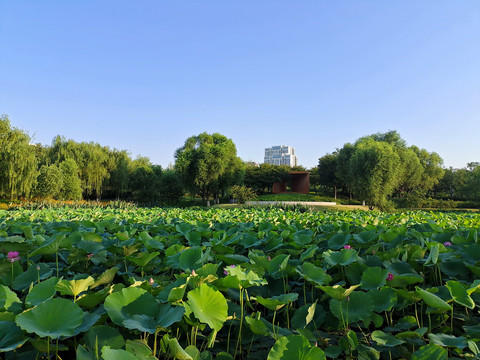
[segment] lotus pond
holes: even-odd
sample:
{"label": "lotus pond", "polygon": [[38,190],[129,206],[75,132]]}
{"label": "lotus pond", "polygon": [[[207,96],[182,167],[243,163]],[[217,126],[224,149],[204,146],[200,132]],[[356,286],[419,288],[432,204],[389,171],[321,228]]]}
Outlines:
{"label": "lotus pond", "polygon": [[323,213],[303,213],[278,209],[145,209],[125,210],[107,209],[67,209],[0,212],[0,351],[5,359],[196,359],[370,359],[480,359],[480,279],[479,215],[471,213],[440,213],[412,212],[387,214],[377,212]]}

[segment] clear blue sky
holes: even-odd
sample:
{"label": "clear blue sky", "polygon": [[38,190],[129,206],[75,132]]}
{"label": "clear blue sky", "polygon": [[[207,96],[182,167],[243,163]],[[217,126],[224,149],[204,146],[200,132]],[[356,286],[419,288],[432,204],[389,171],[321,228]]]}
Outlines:
{"label": "clear blue sky", "polygon": [[368,134],[396,129],[408,143],[440,154],[446,166],[463,167],[470,161],[480,161],[480,0],[388,1],[274,0],[216,1],[102,1],[0,0],[0,112],[9,116],[13,125],[28,131],[38,143],[49,144],[56,134],[79,141],[89,141],[147,156],[155,163],[165,166],[174,161],[173,153],[190,136],[204,131],[221,133],[234,140],[241,159],[263,162],[264,148],[280,144],[295,146],[300,165],[314,167],[322,155]]}

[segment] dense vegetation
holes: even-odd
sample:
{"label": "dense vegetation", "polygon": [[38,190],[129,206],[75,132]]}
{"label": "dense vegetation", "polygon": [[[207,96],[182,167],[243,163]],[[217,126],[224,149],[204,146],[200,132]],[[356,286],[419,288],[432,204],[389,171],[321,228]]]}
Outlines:
{"label": "dense vegetation", "polygon": [[[199,197],[208,205],[212,198],[217,203],[228,200],[232,195],[241,196],[237,199],[241,202],[254,196],[271,193],[275,182],[289,182],[289,172],[293,170],[306,170],[302,167],[292,168],[267,164],[256,165],[243,162],[237,155],[236,147],[232,140],[218,133],[210,134],[204,133],[188,138],[183,145],[175,151],[175,164],[167,170],[153,164],[145,157],[131,158],[127,151],[107,148],[96,143],[77,142],[56,136],[50,146],[33,145],[27,133],[11,126],[7,117],[3,115],[0,119],[0,197],[9,199],[32,198],[66,200],[93,199],[114,199],[132,201],[145,205],[176,205],[185,193]],[[372,208],[390,209],[395,206],[405,208],[437,207],[441,208],[457,206],[459,200],[470,201],[462,206],[478,207],[480,203],[480,163],[469,163],[466,169],[442,169],[442,160],[438,154],[413,146],[408,147],[398,133],[390,131],[360,138],[353,144],[348,143],[333,153],[320,157],[318,167],[310,170],[312,189],[320,195],[336,197],[338,191],[341,198],[360,202],[364,201]]]}
{"label": "dense vegetation", "polygon": [[479,242],[480,216],[472,213],[437,213],[415,212],[389,214],[380,212],[302,213],[277,209],[189,210],[169,209],[63,209],[0,212],[0,348],[6,359],[24,359],[56,353],[62,358],[95,359],[150,359],[170,357],[180,359],[316,359],[335,358],[360,359],[448,359],[476,358],[480,353],[480,329],[478,311],[480,304],[480,249]]}

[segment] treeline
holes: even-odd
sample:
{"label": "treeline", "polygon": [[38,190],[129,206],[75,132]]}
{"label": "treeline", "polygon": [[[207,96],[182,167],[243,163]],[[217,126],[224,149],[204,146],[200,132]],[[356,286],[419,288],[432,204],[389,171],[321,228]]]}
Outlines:
{"label": "treeline", "polygon": [[478,163],[471,163],[468,169],[455,170],[451,168],[446,170],[442,167],[443,161],[437,153],[421,149],[416,146],[407,146],[406,143],[396,131],[385,132],[359,138],[354,144],[348,143],[341,148],[320,158],[315,180],[327,192],[331,192],[336,199],[338,192],[364,202],[372,208],[377,207],[384,209],[394,208],[396,204],[402,207],[421,207],[424,203],[435,204],[426,200],[427,198],[440,199],[444,197],[461,200],[467,199],[480,201],[480,168]]}
{"label": "treeline", "polygon": [[153,165],[148,158],[142,157],[132,159],[127,151],[114,149],[92,142],[77,142],[58,136],[53,139],[51,146],[43,146],[39,144],[31,144],[31,139],[27,133],[11,126],[9,118],[3,115],[0,119],[0,197],[11,199],[22,198],[49,198],[61,200],[98,199],[110,199],[133,200],[140,202],[160,202],[173,205],[183,193],[183,187],[178,176],[173,170],[163,169],[157,165]]}
{"label": "treeline", "polygon": [[[175,165],[167,170],[151,163],[145,156],[132,159],[127,151],[114,149],[91,142],[77,142],[58,136],[54,138],[51,145],[32,144],[28,134],[11,126],[9,119],[5,116],[0,116],[0,198],[49,198],[61,200],[100,199],[113,199],[134,201],[138,203],[175,205],[185,193],[201,197],[209,206],[211,198],[216,203],[229,198],[248,199],[253,195],[272,192],[275,183],[289,181],[289,171],[305,171],[303,167],[292,168],[285,166],[246,163],[238,157],[236,147],[232,140],[218,133],[210,134],[204,133],[188,138],[183,145],[175,151]],[[348,143],[335,151],[320,158],[318,166],[309,170],[312,188],[337,198],[337,193],[342,197],[364,202],[372,208],[421,207],[433,200],[468,200],[480,202],[480,163],[469,163],[466,169],[444,169],[441,157],[436,153],[408,145],[395,130],[362,137],[354,143]]]}

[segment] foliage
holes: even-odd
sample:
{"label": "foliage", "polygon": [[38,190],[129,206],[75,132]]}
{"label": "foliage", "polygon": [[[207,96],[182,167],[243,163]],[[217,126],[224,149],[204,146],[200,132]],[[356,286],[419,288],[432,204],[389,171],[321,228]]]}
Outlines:
{"label": "foliage", "polygon": [[235,145],[232,140],[220,134],[216,133],[210,135],[205,132],[196,136],[192,136],[186,140],[184,145],[175,151],[175,169],[180,176],[183,182],[192,194],[200,194],[203,200],[208,200],[214,194],[219,192],[223,186],[227,186],[231,178],[230,174],[240,162],[237,158]]}
{"label": "foliage", "polygon": [[11,126],[10,122],[7,116],[3,115],[0,118],[0,197],[7,197],[11,199],[21,196],[26,197],[30,197],[36,178],[36,160],[35,156],[34,145],[30,145],[31,139],[27,133]]}
{"label": "foliage", "polygon": [[250,201],[255,199],[257,195],[255,193],[252,189],[242,185],[243,186],[237,185],[233,185],[230,190],[234,199],[240,204],[244,204],[245,202]]}
{"label": "foliage", "polygon": [[479,276],[480,247],[478,243],[480,222],[478,213],[389,212],[307,213],[276,208],[187,210],[175,209],[122,209],[108,208],[66,208],[0,212],[0,351],[11,357],[50,357],[44,353],[55,351],[62,358],[143,358],[153,360],[157,358],[279,358],[300,356],[304,358],[450,358],[473,358],[478,354],[480,289]]}

